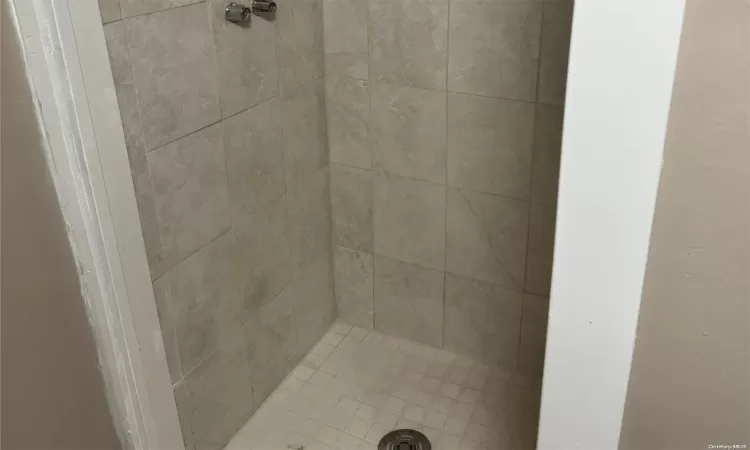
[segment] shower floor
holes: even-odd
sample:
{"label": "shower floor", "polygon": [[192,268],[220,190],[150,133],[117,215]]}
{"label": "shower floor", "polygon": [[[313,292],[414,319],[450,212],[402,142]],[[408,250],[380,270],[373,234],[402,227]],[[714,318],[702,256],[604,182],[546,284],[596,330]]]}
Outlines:
{"label": "shower floor", "polygon": [[519,450],[534,449],[540,393],[539,380],[481,364],[470,358],[402,339],[337,322],[231,440],[225,450],[340,450],[375,449],[382,436],[393,429],[408,428],[419,430],[427,436],[435,450]]}

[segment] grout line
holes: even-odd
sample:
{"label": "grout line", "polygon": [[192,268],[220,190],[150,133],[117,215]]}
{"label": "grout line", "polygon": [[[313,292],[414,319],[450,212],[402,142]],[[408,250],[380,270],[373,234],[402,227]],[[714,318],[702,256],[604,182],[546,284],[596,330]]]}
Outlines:
{"label": "grout line", "polygon": [[371,258],[372,256],[372,287],[371,291],[372,305],[372,329],[376,330],[376,309],[375,305],[376,301],[375,283],[376,271],[375,253],[376,245],[375,218],[375,200],[376,194],[375,190],[376,180],[375,167],[373,154],[372,111],[373,86],[371,49],[371,17],[370,10],[371,6],[368,1],[366,13],[366,30],[365,28],[367,47],[367,81],[368,97],[367,144],[369,149],[370,157],[371,186],[372,194],[370,207],[371,213],[372,247]]}
{"label": "grout line", "polygon": [[[121,20],[131,19],[164,12],[185,8],[201,3],[211,3],[212,0],[194,0],[187,4],[170,7],[142,13],[131,15],[126,17],[122,13],[122,8],[120,8],[121,14]],[[111,24],[116,21],[112,21]]]}
{"label": "grout line", "polygon": [[[516,370],[518,370],[521,361],[522,339],[522,331],[526,306],[525,298],[526,294],[529,269],[529,256],[531,236],[532,207],[533,179],[537,137],[539,103],[537,102],[534,107],[531,155],[531,160],[529,178],[529,200],[527,220],[527,228],[524,273],[521,301],[521,312],[518,336],[516,359]],[[541,80],[541,70],[544,21],[545,4],[541,4],[541,15],[539,35],[539,52],[537,64],[537,75],[535,96],[537,100],[539,99]]]}
{"label": "grout line", "polygon": [[443,284],[442,324],[441,335],[441,349],[445,347],[446,336],[447,308],[448,248],[448,194],[449,190],[448,173],[449,169],[448,165],[450,148],[449,143],[449,122],[448,117],[450,117],[448,84],[449,78],[450,52],[450,29],[451,7],[451,1],[447,0],[446,45],[445,70],[445,142],[445,163],[444,168],[445,172],[444,193],[444,247]]}
{"label": "grout line", "polygon": [[[455,94],[467,96],[506,101],[530,104],[535,104],[538,102],[534,100],[527,100],[496,96],[481,94],[477,94],[447,89],[436,89],[419,86],[378,81],[377,84],[382,85],[401,87],[438,92],[446,92],[451,94]],[[446,79],[448,74],[446,68]]]}

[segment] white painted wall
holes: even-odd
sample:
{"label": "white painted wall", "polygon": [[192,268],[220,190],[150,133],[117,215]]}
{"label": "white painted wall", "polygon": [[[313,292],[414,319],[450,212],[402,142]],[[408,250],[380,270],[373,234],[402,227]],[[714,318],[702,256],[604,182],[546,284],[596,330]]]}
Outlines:
{"label": "white painted wall", "polygon": [[554,264],[538,450],[615,450],[618,445],[633,350],[650,234],[658,184],[685,0],[577,0],[575,6],[566,104]]}

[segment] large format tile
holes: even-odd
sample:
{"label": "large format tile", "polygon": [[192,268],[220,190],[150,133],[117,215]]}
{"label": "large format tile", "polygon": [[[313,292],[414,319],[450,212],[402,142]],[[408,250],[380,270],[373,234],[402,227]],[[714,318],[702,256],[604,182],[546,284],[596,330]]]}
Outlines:
{"label": "large format tile", "polygon": [[270,201],[276,199],[285,192],[285,177],[284,160],[281,148],[281,133],[278,100],[272,99],[222,121],[223,140],[226,156],[230,198],[236,216],[249,214],[257,211]]}
{"label": "large format tile", "polygon": [[553,204],[557,203],[561,150],[563,118],[563,107],[539,104],[536,109],[533,154],[531,201]]}
{"label": "large format tile", "polygon": [[448,183],[452,186],[497,194],[520,199],[528,199],[532,157],[532,141],[534,126],[534,105],[522,102],[450,93],[448,99]]}
{"label": "large format tile", "polygon": [[427,182],[385,174],[379,174],[375,176],[374,201],[374,225],[375,253],[387,256],[403,261],[443,271],[445,256],[445,187]]}
{"label": "large format tile", "polygon": [[203,0],[119,0],[122,16],[126,18],[174,8],[200,2],[201,4]]}
{"label": "large format tile", "polygon": [[447,231],[447,272],[518,290],[523,290],[528,221],[528,202],[510,199],[488,194],[449,188],[448,194]]}
{"label": "large format tile", "polygon": [[265,17],[254,16],[248,24],[238,24],[227,21],[224,12],[227,0],[209,0],[209,5],[216,52],[219,94],[222,116],[226,117],[273,97],[277,92],[277,72],[274,23]]}
{"label": "large format tile", "polygon": [[570,41],[572,22],[573,0],[562,0],[564,1],[544,2],[544,15],[541,48],[541,55],[539,81],[539,102],[558,105],[563,105],[565,98]]}
{"label": "large format tile", "polygon": [[171,380],[173,385],[182,379],[182,369],[180,363],[178,341],[175,328],[177,322],[171,309],[170,302],[170,279],[166,276],[162,276],[154,281],[152,285],[159,321],[160,328],[165,350],[165,355],[169,370]]}
{"label": "large format tile", "polygon": [[240,326],[235,326],[226,336],[219,350],[213,353],[183,379],[185,394],[185,406],[188,412],[192,429],[192,441],[200,448],[221,448],[233,435],[256,408],[256,404],[253,400],[251,377],[244,340],[242,339]]}
{"label": "large format tile", "polygon": [[328,74],[327,72],[325,81],[326,85],[326,95],[328,101],[342,102],[359,104],[369,106],[369,88],[367,80],[353,77],[345,74],[344,75]]}
{"label": "large format tile", "polygon": [[553,260],[555,225],[555,205],[536,203],[531,203],[528,252],[527,261],[527,273],[525,286],[527,292],[545,296],[549,295],[551,280]]}
{"label": "large format tile", "polygon": [[328,167],[328,149],[324,83],[322,78],[301,86],[283,97],[281,104],[281,123],[283,135],[283,145],[286,168],[286,175],[288,180],[300,180],[314,175],[324,168]]}
{"label": "large format tile", "polygon": [[301,180],[295,180],[290,183],[288,195],[289,199],[290,229],[289,239],[292,252],[293,264],[295,276],[307,265],[324,255],[330,257],[332,240],[331,235],[332,231],[329,177],[329,171],[327,167],[314,175]]}
{"label": "large format tile", "polygon": [[368,80],[369,76],[368,59],[368,53],[366,49],[364,52],[340,53],[325,53],[325,74],[327,79],[330,76],[355,78],[361,80]]}
{"label": "large format tile", "polygon": [[329,96],[326,103],[327,108],[328,130],[330,149],[330,158],[332,162],[367,169],[371,168],[371,158],[369,120],[370,111],[369,100],[361,103],[337,100]]}
{"label": "large format tile", "polygon": [[154,200],[161,239],[163,256],[171,267],[211,241],[230,227],[231,217],[228,201],[228,193],[226,172],[220,125],[216,124],[151,152],[147,156],[154,194]]}
{"label": "large format tile", "polygon": [[445,316],[445,348],[454,351],[476,357],[489,365],[499,365],[515,369],[521,327],[522,295],[520,291],[512,290],[486,283],[472,280],[446,273]]}
{"label": "large format tile", "polygon": [[122,20],[104,25],[104,31],[117,98],[127,151],[131,161],[144,155],[145,148],[137,94],[134,82],[126,36],[125,28]]}
{"label": "large format tile", "polygon": [[399,175],[423,179],[437,183],[445,183],[446,147],[446,100],[444,92],[392,85],[381,84],[372,87],[371,125],[373,142],[372,152],[374,166]]}
{"label": "large format tile", "polygon": [[211,353],[219,348],[222,333],[232,322],[240,311],[239,293],[233,277],[235,244],[232,233],[226,233],[162,276],[159,283],[166,291],[165,296],[167,320],[161,326],[175,329],[182,374],[187,373],[202,361]]}
{"label": "large format tile", "polygon": [[295,321],[299,346],[298,358],[317,343],[336,318],[336,309],[334,295],[333,264],[331,252],[323,255],[312,261],[296,274],[292,285],[279,295],[290,295],[294,306]]}
{"label": "large format tile", "polygon": [[289,221],[286,196],[282,194],[251,214],[239,216],[235,219],[234,226],[236,237],[237,258],[235,271],[245,310],[251,310],[271,300],[292,280],[292,270],[291,253],[288,239]]}
{"label": "large format tile", "polygon": [[381,331],[437,347],[442,346],[443,302],[444,273],[424,268],[376,255],[374,271],[374,292],[375,328]]}
{"label": "large format tile", "polygon": [[125,24],[135,83],[137,91],[147,151],[158,147],[217,121],[220,117],[213,40],[204,3],[126,19]]}
{"label": "large format tile", "polygon": [[335,246],[334,253],[334,268],[335,296],[339,318],[355,325],[373,328],[373,258],[370,254]]}
{"label": "large format tile", "polygon": [[367,52],[367,26],[368,0],[323,0],[324,41],[326,53],[363,52]]}
{"label": "large format tile", "polygon": [[450,91],[528,101],[535,101],[542,16],[542,2],[531,1],[464,0],[452,0],[451,5],[450,36],[450,49],[448,73],[448,87]]}
{"label": "large format tile", "polygon": [[373,176],[371,171],[333,164],[331,168],[331,199],[333,219],[333,233],[334,245],[373,253],[373,217],[372,213],[373,197]]}
{"label": "large format tile", "polygon": [[277,32],[277,40],[279,79],[282,93],[287,93],[298,86],[323,75],[324,67],[324,48],[323,25],[322,0],[295,0],[283,3],[275,13]]}
{"label": "large format tile", "polygon": [[190,448],[189,445],[193,438],[192,431],[192,425],[190,419],[190,410],[187,403],[187,394],[184,383],[181,380],[174,385],[173,392],[176,406],[184,443]]}
{"label": "large format tile", "polygon": [[524,294],[519,351],[518,366],[519,371],[530,374],[540,375],[543,370],[546,341],[547,322],[548,322],[549,299],[544,297],[530,294]]}
{"label": "large format tile", "polygon": [[118,0],[100,0],[98,1],[100,13],[103,23],[107,23],[115,21],[120,20],[122,16],[121,14],[119,2]]}
{"label": "large format tile", "polygon": [[296,357],[299,353],[296,329],[294,318],[294,306],[293,299],[289,296],[280,294],[269,302],[251,311],[246,312],[243,328],[245,336],[245,344],[247,348],[247,358],[250,366],[254,400],[257,405],[263,402],[268,395],[284,378],[296,364]]}
{"label": "large format tile", "polygon": [[373,0],[370,5],[369,41],[372,81],[434,89],[445,89],[447,40],[448,32],[448,0]]}
{"label": "large format tile", "polygon": [[130,163],[136,201],[147,258],[152,281],[164,273],[168,268],[165,260],[163,254],[160,234],[150,175],[145,155],[138,158],[132,159]]}

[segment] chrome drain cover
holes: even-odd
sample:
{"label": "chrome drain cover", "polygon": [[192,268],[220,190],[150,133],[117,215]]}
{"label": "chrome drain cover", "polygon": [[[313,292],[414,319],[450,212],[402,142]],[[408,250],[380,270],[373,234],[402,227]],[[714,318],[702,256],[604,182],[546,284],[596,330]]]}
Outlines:
{"label": "chrome drain cover", "polygon": [[378,445],[378,450],[431,450],[431,444],[425,435],[418,431],[410,429],[401,429],[390,432],[383,437]]}

